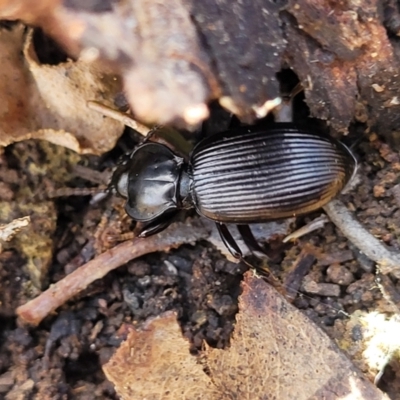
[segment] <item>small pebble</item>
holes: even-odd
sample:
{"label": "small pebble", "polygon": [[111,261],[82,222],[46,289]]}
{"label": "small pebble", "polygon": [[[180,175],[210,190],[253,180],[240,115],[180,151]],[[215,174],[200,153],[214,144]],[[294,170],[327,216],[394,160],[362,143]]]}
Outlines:
{"label": "small pebble", "polygon": [[146,288],[147,287],[151,284],[151,280],[150,276],[143,276],[143,277],[138,279],[137,281],[137,285],[142,288]]}
{"label": "small pebble", "polygon": [[220,297],[212,297],[208,300],[207,305],[211,308],[215,310],[219,315],[223,316],[227,316],[235,314],[237,311],[237,306],[229,295],[224,295]]}
{"label": "small pebble", "polygon": [[123,297],[125,302],[128,306],[134,313],[137,312],[138,309],[140,309],[140,302],[137,296],[131,292],[127,289],[124,289],[123,292]]}
{"label": "small pebble", "polygon": [[385,188],[381,185],[375,185],[373,189],[373,193],[375,197],[379,198],[384,196],[386,192]]}
{"label": "small pebble", "polygon": [[207,316],[206,312],[199,310],[192,314],[190,319],[197,327],[201,326],[207,322]]}
{"label": "small pebble", "polygon": [[243,273],[246,269],[247,268],[244,263],[237,263],[226,260],[218,260],[215,264],[215,271],[218,272],[222,272],[227,273],[231,275],[237,275]]}
{"label": "small pebble", "polygon": [[140,260],[132,262],[128,264],[128,270],[129,274],[139,277],[143,277],[151,274],[151,267],[147,262]]}
{"label": "small pebble", "polygon": [[393,196],[398,207],[400,207],[400,184],[396,184],[398,185],[393,186],[391,190],[391,192]]}
{"label": "small pebble", "polygon": [[353,341],[361,341],[363,338],[363,334],[362,329],[360,325],[357,325],[353,327],[351,331],[351,337]]}
{"label": "small pebble", "polygon": [[361,300],[365,303],[369,303],[373,302],[374,298],[374,296],[373,292],[369,291],[365,291],[361,296]]}
{"label": "small pebble", "polygon": [[178,275],[178,271],[174,264],[171,262],[167,260],[164,260],[164,263],[163,263],[166,268],[165,269],[165,273],[168,275],[174,276]]}
{"label": "small pebble", "polygon": [[304,298],[306,297],[299,296],[294,300],[293,305],[297,308],[302,309],[306,309],[309,305],[309,299]]}
{"label": "small pebble", "polygon": [[344,262],[353,260],[354,258],[353,252],[350,250],[343,250],[345,251],[335,252],[330,254],[326,254],[321,257],[318,258],[318,266],[322,267],[329,266],[332,264],[337,263],[342,263]]}
{"label": "small pebble", "polygon": [[186,259],[182,257],[174,255],[172,255],[168,257],[168,261],[172,263],[178,270],[190,273],[192,269],[192,261]]}
{"label": "small pebble", "polygon": [[305,277],[303,281],[302,288],[305,292],[312,294],[316,294],[322,296],[327,296],[338,297],[340,294],[340,286],[336,284],[326,283],[318,283],[309,278]]}
{"label": "small pebble", "polygon": [[105,309],[107,308],[107,301],[103,298],[99,298],[98,300],[98,304],[100,308]]}
{"label": "small pebble", "polygon": [[9,391],[14,384],[14,379],[12,374],[11,371],[7,371],[7,372],[1,375],[0,376],[0,393],[5,393]]}
{"label": "small pebble", "polygon": [[327,275],[330,281],[337,284],[347,286],[353,282],[354,281],[354,277],[352,273],[345,267],[343,265],[337,264],[332,264],[327,270]]}

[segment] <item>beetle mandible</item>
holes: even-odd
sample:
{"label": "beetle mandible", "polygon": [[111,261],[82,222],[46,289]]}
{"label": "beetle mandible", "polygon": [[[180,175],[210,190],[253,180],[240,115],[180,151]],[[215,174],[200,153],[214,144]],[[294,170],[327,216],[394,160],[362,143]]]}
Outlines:
{"label": "beetle mandible", "polygon": [[126,199],[125,211],[134,220],[144,224],[140,237],[149,236],[166,228],[179,210],[193,208],[201,215],[216,222],[222,240],[234,257],[242,259],[242,253],[225,224],[235,223],[244,241],[251,251],[262,251],[247,224],[265,222],[290,217],[312,212],[323,206],[340,193],[355,172],[357,163],[351,151],[343,144],[330,137],[293,123],[276,122],[267,128],[242,127],[215,134],[203,140],[193,149],[188,162],[164,145],[148,141],[136,148],[126,163],[118,168],[114,174],[112,184],[120,195]]}

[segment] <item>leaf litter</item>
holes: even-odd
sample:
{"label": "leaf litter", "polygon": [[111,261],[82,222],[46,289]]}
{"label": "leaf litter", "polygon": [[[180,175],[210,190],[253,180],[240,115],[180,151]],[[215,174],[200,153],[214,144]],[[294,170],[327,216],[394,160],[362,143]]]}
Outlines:
{"label": "leaf litter", "polygon": [[129,333],[127,339],[112,358],[103,368],[108,378],[115,384],[117,391],[122,398],[141,399],[232,399],[263,399],[267,398],[292,399],[296,392],[296,399],[383,399],[388,398],[361,374],[323,332],[264,281],[248,271],[242,284],[243,292],[239,300],[239,311],[236,317],[236,324],[230,346],[224,350],[207,347],[197,357],[190,354],[188,341],[183,338],[175,314],[170,312],[148,321],[140,330],[134,329]]}
{"label": "leaf litter", "polygon": [[[153,350],[157,353],[160,345],[162,345],[164,351],[170,352],[166,343],[159,338],[165,333],[171,334],[175,338],[179,336],[180,340],[176,339],[175,344],[180,343],[180,352],[176,351],[179,356],[186,359],[192,373],[189,380],[196,382],[193,392],[198,393],[195,389],[198,382],[202,382],[204,387],[216,396],[235,396],[238,392],[245,398],[250,395],[248,398],[253,398],[258,395],[253,393],[254,390],[259,391],[260,398],[265,395],[264,388],[264,386],[268,386],[265,390],[272,390],[271,396],[276,396],[278,394],[284,396],[287,391],[285,378],[292,377],[291,381],[296,382],[297,385],[294,390],[298,391],[298,386],[303,384],[304,381],[310,381],[310,386],[305,386],[307,390],[304,398],[323,398],[325,395],[327,399],[329,394],[339,394],[343,393],[345,399],[347,395],[350,396],[357,395],[361,398],[375,398],[373,397],[363,397],[371,395],[370,393],[374,393],[373,396],[380,396],[379,392],[368,392],[371,388],[361,376],[360,381],[355,378],[359,378],[358,374],[353,375],[353,367],[348,364],[340,364],[343,358],[330,341],[327,341],[325,336],[319,331],[313,331],[313,325],[307,320],[301,319],[305,317],[294,316],[290,313],[293,308],[283,299],[269,287],[264,287],[261,289],[247,276],[247,286],[244,286],[244,292],[240,301],[241,310],[237,317],[236,331],[232,339],[230,348],[223,350],[206,348],[202,354],[204,359],[194,360],[189,351],[194,349],[181,336],[180,331],[174,317],[173,323],[170,313],[168,316],[167,327],[164,326],[163,318],[159,318],[156,328],[152,328],[151,321],[148,322],[148,328],[156,338],[158,342]],[[55,143],[60,143],[83,153],[89,151],[94,153],[98,153],[108,148],[112,147],[112,142],[119,134],[109,136],[109,131],[103,130],[99,137],[100,139],[93,143],[90,143],[94,136],[83,137],[79,135],[91,130],[82,129],[82,124],[86,123],[84,118],[78,122],[68,120],[68,116],[63,115],[63,107],[58,107],[57,101],[60,89],[66,92],[75,90],[74,86],[80,86],[82,82],[71,80],[75,83],[58,81],[58,76],[69,75],[74,76],[74,71],[69,68],[77,63],[74,61],[70,60],[60,67],[60,71],[54,71],[58,66],[46,67],[42,69],[40,64],[32,49],[32,42],[25,41],[25,31],[20,27],[21,31],[15,33],[15,39],[6,38],[5,42],[14,41],[20,46],[24,46],[24,55],[28,68],[21,69],[21,61],[15,48],[11,51],[5,46],[5,52],[0,54],[10,54],[10,59],[14,62],[5,70],[9,72],[14,69],[19,73],[18,85],[11,88],[13,94],[26,94],[28,89],[33,91],[28,93],[30,96],[22,96],[19,98],[20,102],[14,106],[19,112],[11,112],[11,116],[10,125],[5,127],[6,134],[4,143],[11,143],[15,141],[30,137],[49,139]],[[351,302],[354,301],[354,309],[360,301],[360,295],[363,296],[361,300],[366,307],[371,306],[372,302],[379,297],[379,292],[370,291],[368,290],[374,282],[374,276],[368,270],[368,263],[357,255],[364,270],[362,279],[356,280],[353,275],[353,281],[348,282],[345,287],[347,292],[347,299],[345,295],[344,301],[351,310]],[[11,369],[7,369],[7,356],[1,361],[6,367],[2,367],[1,371],[7,371],[8,375],[4,376],[3,382],[11,382],[10,386],[12,387],[15,381],[14,390],[10,390],[10,394],[8,398],[16,398],[17,394],[25,393],[30,393],[34,388],[34,382],[30,379],[26,379],[26,371],[18,377],[15,373],[10,374]],[[103,298],[98,299],[99,307],[95,308],[100,310],[97,315],[112,315],[112,310],[122,307],[121,304],[128,304],[134,312],[139,313],[137,306],[133,300],[130,303],[127,296],[124,297],[124,302],[121,303],[121,294],[118,294],[113,300],[109,300],[111,306],[107,308],[107,301]],[[82,102],[78,102],[80,110],[73,110],[73,112],[83,111],[85,117],[87,111],[85,101],[90,100],[95,100],[107,103],[107,100],[112,99],[117,90],[106,95],[95,91],[93,98],[88,98],[88,93],[92,96],[92,92],[84,92],[82,97],[81,95]],[[379,219],[376,220],[376,224],[372,223],[372,231],[385,239],[385,241],[396,248],[396,244],[390,234],[383,229],[376,225]],[[63,355],[57,355],[56,359],[72,361],[74,353],[79,346],[70,342],[66,346],[65,341],[61,345],[75,349],[72,354],[67,351],[65,347],[59,350]],[[330,374],[333,364],[330,360],[326,361],[325,354],[331,357],[338,365],[339,378],[342,370],[347,372],[346,377],[352,375],[350,382],[344,378],[339,380],[337,376],[331,376]],[[19,331],[12,331],[11,340],[15,340],[15,343],[27,343],[30,341],[22,337],[30,337],[29,331],[22,329]],[[322,273],[318,271],[315,265],[307,271],[308,276],[314,283],[323,284],[324,277]],[[385,161],[389,163],[396,170],[396,159],[388,157],[388,150],[383,151],[384,145],[375,143]],[[90,331],[94,341],[99,334],[100,338],[103,324],[96,324],[90,329],[91,325],[87,324],[86,329]],[[39,357],[34,358],[34,354],[26,357],[32,357],[30,361],[37,369],[40,362],[40,354],[44,354],[49,357],[47,350],[41,353],[41,343],[34,350],[38,352]],[[375,212],[378,217],[380,213],[379,208],[375,203],[368,211],[368,207],[355,203],[359,209],[365,209],[364,213],[371,215]],[[24,104],[28,101],[37,101],[36,106],[41,111],[38,116],[31,117],[32,112],[35,108],[30,108],[32,104]],[[373,192],[375,197],[381,198],[385,196],[385,190],[380,190],[383,188],[375,185]],[[310,345],[309,341],[305,340],[311,338],[315,341],[318,354],[313,358],[308,357],[314,349]],[[140,283],[145,285],[147,277],[146,272],[142,277],[137,270],[135,273],[135,268],[131,268],[132,273],[138,274]],[[356,276],[355,262],[354,257],[351,261],[347,261],[346,267],[353,271]],[[341,343],[344,349],[349,349],[349,343],[354,342],[354,337],[350,336],[346,340]],[[329,241],[332,234],[332,227],[327,227],[323,235]],[[118,285],[120,281],[115,277],[111,293],[114,291],[119,293]],[[6,251],[2,259],[3,261],[12,260],[12,252]],[[200,316],[196,321],[196,329],[199,330],[199,328],[204,322],[204,318]],[[240,373],[236,376],[244,380],[231,381],[228,385],[227,383],[239,369]],[[57,215],[51,204],[49,204],[51,211],[44,211],[43,215]],[[315,244],[324,243],[322,238],[318,236],[318,239],[314,239],[306,238]],[[141,353],[139,348],[138,352],[139,356],[144,358],[151,354],[151,350]],[[287,377],[281,375],[283,364],[285,367],[289,364]],[[38,385],[36,390],[44,390],[49,388],[43,384],[46,378],[42,377],[42,386]],[[188,387],[172,388],[179,392],[189,393]],[[383,176],[385,184],[393,182],[390,177],[390,173]],[[105,330],[113,328],[109,324],[112,317],[104,321]],[[43,86],[50,89],[44,93],[39,92],[36,86]],[[231,376],[218,375],[221,369],[231,372]],[[48,124],[45,129],[39,128],[38,117],[41,122],[44,121]],[[209,299],[208,305],[213,304],[214,310],[217,310],[215,299]],[[336,326],[340,326],[340,322],[333,327],[324,327],[335,336],[333,331]],[[265,353],[260,351],[260,346],[264,347],[270,345],[271,349],[266,351]],[[129,312],[127,320],[137,324],[137,319],[131,317]],[[53,104],[54,108],[47,115],[47,104]],[[47,268],[54,254],[51,251],[47,257],[48,261]],[[54,224],[51,229],[46,235],[50,238],[54,232]],[[296,301],[305,308],[304,304],[304,298],[301,298]],[[52,247],[52,242],[50,240],[44,247],[48,249]],[[340,252],[343,248],[343,242],[338,244],[338,248],[336,250]],[[2,81],[8,84],[9,77],[6,75]],[[259,357],[261,353],[269,357],[267,360]],[[304,370],[304,367],[308,367],[305,371],[313,371],[299,376]],[[318,299],[314,304],[314,310],[318,310]],[[296,259],[299,260],[298,265],[300,265],[304,254]],[[206,320],[216,331],[221,327],[216,327]],[[375,365],[375,375],[381,371]],[[232,268],[231,264],[221,263],[226,267]],[[115,321],[114,326],[121,326],[121,319],[119,319],[119,325]],[[287,254],[288,262],[291,258],[290,250]],[[294,260],[299,255],[294,252],[292,253]],[[25,384],[21,385],[21,378],[23,374]],[[251,298],[252,293],[258,296],[258,299]],[[47,275],[49,270],[45,269],[42,275]],[[171,293],[172,288],[167,285],[166,289]],[[269,364],[275,367],[270,373]],[[5,276],[11,276],[11,272],[4,270],[4,273],[10,274]],[[371,165],[378,165],[376,158]],[[334,284],[339,288],[342,287],[339,282]],[[50,84],[45,86],[43,82],[47,83],[48,76]],[[143,270],[147,272],[148,268],[142,265]],[[141,322],[145,321],[146,317],[139,318]],[[350,250],[355,254],[358,254],[354,248]],[[150,364],[151,368],[159,369],[158,367]],[[301,240],[299,243],[300,247],[305,244]],[[266,303],[273,306],[268,310]],[[19,366],[19,371],[23,371],[23,366]],[[157,380],[157,376],[153,376],[152,381]],[[126,375],[135,375],[131,372],[127,372]],[[33,84],[31,83],[35,78],[37,83]],[[157,334],[157,329],[161,329],[161,333]],[[258,362],[262,365],[258,371]],[[238,382],[243,383],[243,385],[236,386]],[[67,122],[64,127],[64,116]],[[43,77],[39,75],[45,70]],[[249,354],[254,354],[253,358],[249,357]],[[264,385],[268,377],[268,385]],[[349,382],[350,388],[344,384]],[[70,113],[69,107],[64,108]],[[195,338],[198,333],[195,332],[193,337]],[[10,346],[11,351],[17,351]],[[104,360],[108,358],[107,356],[102,356]],[[60,371],[59,366],[54,371]],[[233,357],[228,354],[231,350]],[[108,120],[101,117],[101,121]],[[106,372],[111,376],[113,372]],[[254,382],[258,384],[253,386],[253,376]],[[94,86],[100,85],[97,81]],[[381,166],[383,161],[378,160]],[[79,75],[82,71],[78,68]],[[59,121],[55,118],[58,114]],[[265,320],[261,317],[268,316]],[[167,374],[166,379],[171,379]],[[75,94],[71,98],[76,99]],[[165,302],[165,296],[161,297]],[[5,91],[10,90],[8,86]],[[188,332],[186,329],[185,333],[187,336]],[[301,380],[305,375],[306,379]],[[213,384],[210,386],[210,379]],[[66,100],[67,105],[70,100]],[[17,108],[22,106],[22,110]],[[20,121],[16,117],[20,116]],[[313,305],[312,300],[309,305]],[[275,324],[270,324],[272,320]],[[263,336],[268,331],[268,335]],[[163,368],[168,368],[165,364]],[[169,394],[164,391],[159,393],[164,393]],[[358,397],[348,397],[352,399]],[[87,121],[92,120],[88,117]],[[111,80],[110,83],[116,83]],[[197,278],[195,274],[193,279]],[[156,285],[156,279],[153,284]],[[150,301],[148,298],[144,301]],[[258,304],[257,300],[262,302]],[[201,370],[203,375],[199,374]],[[121,369],[118,373],[120,376]],[[117,388],[121,388],[116,384]],[[36,249],[32,254],[35,254]],[[101,262],[101,259],[96,262]],[[169,281],[166,278],[165,282]],[[245,311],[248,310],[248,315]],[[286,315],[291,315],[290,318]],[[181,365],[176,366],[181,368]],[[329,391],[326,394],[325,390]],[[14,27],[17,31],[19,29]],[[363,194],[361,193],[361,199]],[[202,337],[200,333],[199,337]],[[59,379],[62,379],[60,375]],[[77,390],[75,386],[74,390]],[[105,390],[103,386],[102,390]],[[199,366],[199,368],[194,367]]]}
{"label": "leaf litter", "polygon": [[121,90],[121,83],[119,77],[97,62],[76,61],[69,59],[56,65],[52,65],[40,62],[34,46],[33,30],[28,30],[23,24],[16,24],[9,29],[0,28],[0,59],[2,67],[0,73],[0,145],[6,146],[14,142],[34,138],[47,140],[53,143],[67,147],[79,153],[101,154],[113,148],[124,127],[122,123],[105,117],[87,107],[87,100],[95,100],[111,105],[114,98]]}

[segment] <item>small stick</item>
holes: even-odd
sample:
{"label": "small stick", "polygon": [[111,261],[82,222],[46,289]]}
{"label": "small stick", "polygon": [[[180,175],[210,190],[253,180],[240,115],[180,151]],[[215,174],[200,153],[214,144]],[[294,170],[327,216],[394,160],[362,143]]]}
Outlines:
{"label": "small stick", "polygon": [[115,120],[119,121],[125,125],[135,130],[144,136],[146,136],[150,130],[147,126],[141,124],[136,121],[129,115],[125,113],[111,108],[101,103],[94,101],[88,101],[87,104],[88,108],[93,109],[91,110],[97,111],[106,116]]}
{"label": "small stick", "polygon": [[302,250],[298,257],[290,269],[290,271],[286,277],[283,285],[284,287],[289,301],[293,301],[298,293],[302,282],[305,276],[309,271],[314,263],[316,258],[312,251],[311,246],[306,246]]}
{"label": "small stick", "polygon": [[386,274],[390,273],[399,279],[400,277],[400,253],[389,249],[371,234],[356,220],[354,216],[345,206],[340,200],[333,200],[323,207],[331,220],[354,245],[369,258],[377,263],[381,273]]}
{"label": "small stick", "polygon": [[206,239],[210,234],[198,219],[184,223],[177,223],[173,224],[166,230],[158,234],[144,239],[140,238],[130,241],[124,242],[103,253],[51,286],[37,297],[16,309],[17,315],[25,322],[32,325],[37,325],[48,315],[70,299],[78,294],[94,281],[102,278],[109,272],[133,259],[149,253],[160,251],[166,251],[166,249],[176,248],[185,243],[191,243],[201,239]]}
{"label": "small stick", "polygon": [[289,241],[297,239],[301,237],[318,229],[323,228],[325,224],[329,222],[329,219],[324,215],[322,215],[317,218],[285,237],[282,242],[285,243],[289,242]]}

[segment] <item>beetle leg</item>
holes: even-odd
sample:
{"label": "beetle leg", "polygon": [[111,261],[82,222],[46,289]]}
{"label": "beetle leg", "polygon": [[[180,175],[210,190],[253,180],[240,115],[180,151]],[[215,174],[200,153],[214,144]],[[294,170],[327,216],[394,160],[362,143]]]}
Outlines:
{"label": "beetle leg", "polygon": [[250,225],[237,225],[237,228],[239,232],[242,237],[244,242],[251,252],[258,256],[266,257],[269,260],[271,257],[269,253],[261,247],[255,238],[249,226]]}
{"label": "beetle leg", "polygon": [[216,225],[217,229],[224,244],[228,249],[231,254],[236,258],[239,259],[243,259],[243,255],[241,251],[233,237],[229,231],[226,225],[217,222]]}
{"label": "beetle leg", "polygon": [[137,234],[138,237],[142,238],[150,236],[160,232],[167,228],[171,223],[171,218],[167,218],[167,219],[160,221],[159,220],[153,223],[148,224],[141,228]]}

